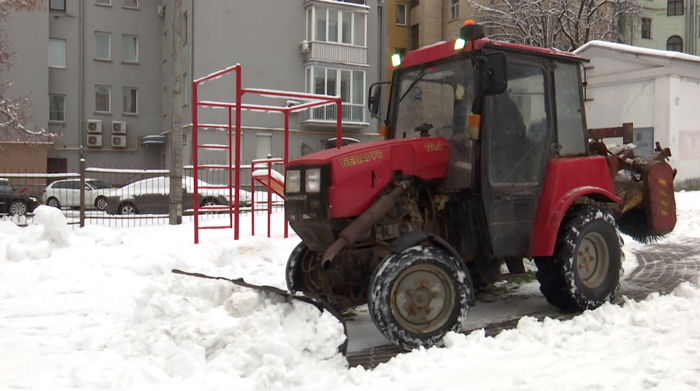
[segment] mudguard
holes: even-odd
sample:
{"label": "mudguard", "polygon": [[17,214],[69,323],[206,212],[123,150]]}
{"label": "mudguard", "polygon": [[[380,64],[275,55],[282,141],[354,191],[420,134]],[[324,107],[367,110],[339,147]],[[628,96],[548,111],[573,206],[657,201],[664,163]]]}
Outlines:
{"label": "mudguard", "polygon": [[347,325],[341,314],[333,308],[321,298],[308,294],[303,295],[294,293],[271,286],[250,284],[246,282],[241,278],[235,279],[231,279],[223,277],[211,276],[199,273],[186,272],[173,268],[172,273],[207,279],[220,280],[227,281],[239,286],[252,289],[263,292],[276,294],[284,297],[289,300],[298,300],[312,305],[322,312],[327,311],[337,319],[342,324],[344,333],[346,337],[344,342],[338,347],[338,351],[344,355],[347,353],[348,339]]}

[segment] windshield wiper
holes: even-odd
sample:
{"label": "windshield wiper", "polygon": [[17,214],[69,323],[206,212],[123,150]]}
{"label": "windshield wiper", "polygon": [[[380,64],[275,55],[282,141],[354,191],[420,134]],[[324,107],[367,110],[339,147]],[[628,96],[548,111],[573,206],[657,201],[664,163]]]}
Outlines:
{"label": "windshield wiper", "polygon": [[408,93],[408,92],[412,90],[413,88],[421,78],[425,75],[426,71],[429,68],[425,67],[427,68],[423,68],[417,76],[404,93],[401,97],[399,101],[400,103]]}

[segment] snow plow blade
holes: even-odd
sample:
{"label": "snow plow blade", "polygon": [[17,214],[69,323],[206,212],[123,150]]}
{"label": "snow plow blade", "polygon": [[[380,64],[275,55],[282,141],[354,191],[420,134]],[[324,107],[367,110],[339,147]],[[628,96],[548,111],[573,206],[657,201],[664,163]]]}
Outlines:
{"label": "snow plow blade", "polygon": [[230,279],[225,277],[211,276],[199,273],[187,272],[176,269],[172,269],[172,273],[207,279],[228,281],[238,286],[252,289],[263,292],[276,294],[286,298],[288,300],[298,300],[312,305],[322,312],[326,311],[332,315],[342,324],[344,333],[346,337],[344,342],[338,347],[338,351],[344,355],[347,353],[348,339],[347,325],[341,314],[333,308],[321,298],[308,294],[303,295],[294,293],[271,286],[250,284],[246,282],[241,278],[235,279]]}

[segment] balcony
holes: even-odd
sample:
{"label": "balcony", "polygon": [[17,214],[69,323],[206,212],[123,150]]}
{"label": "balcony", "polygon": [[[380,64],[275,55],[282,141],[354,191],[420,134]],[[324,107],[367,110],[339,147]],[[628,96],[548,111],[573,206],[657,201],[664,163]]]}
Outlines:
{"label": "balcony", "polygon": [[[304,122],[309,123],[317,123],[321,124],[325,123],[332,124],[336,124],[337,114],[337,108],[333,105],[307,110],[304,118]],[[364,105],[346,103],[342,103],[342,121],[344,125],[369,125],[365,121],[365,109]]]}
{"label": "balcony", "polygon": [[[306,61],[317,61],[358,65],[364,66],[368,66],[368,49],[364,47],[340,44],[332,42],[313,41],[308,43],[308,51],[306,54]],[[304,45],[302,42],[302,50]]]}

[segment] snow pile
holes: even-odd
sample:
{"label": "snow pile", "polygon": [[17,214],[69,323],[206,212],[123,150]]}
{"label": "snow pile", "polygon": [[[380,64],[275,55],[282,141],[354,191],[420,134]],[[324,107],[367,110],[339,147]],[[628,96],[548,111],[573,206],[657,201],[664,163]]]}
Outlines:
{"label": "snow pile", "polygon": [[345,366],[345,359],[336,349],[346,339],[341,324],[331,315],[303,302],[287,302],[276,295],[261,294],[246,288],[240,288],[226,282],[206,280],[185,276],[168,275],[162,277],[139,298],[136,311],[124,330],[99,342],[97,346],[112,347],[106,352],[96,352],[94,359],[70,365],[65,387],[81,387],[88,378],[99,388],[148,389],[158,385],[176,385],[184,382],[193,386],[215,386],[225,377],[230,388],[284,389],[304,384],[309,367],[322,368],[330,374]]}
{"label": "snow pile", "polygon": [[[8,244],[6,248],[6,256],[8,260],[19,261],[27,259],[35,260],[49,258],[54,248],[58,248],[65,247],[70,245],[69,237],[70,233],[65,217],[60,210],[50,207],[41,204],[34,212],[35,216],[33,222],[20,231],[15,231],[18,240]],[[3,222],[3,225],[12,223]]]}
{"label": "snow pile", "polygon": [[192,226],[122,229],[94,226],[71,229],[59,211],[53,208],[40,208],[34,225],[21,229],[9,222],[0,222],[0,245],[14,262],[0,263],[0,368],[17,368],[0,373],[0,388],[152,389],[159,386],[170,389],[185,385],[194,388],[288,389],[307,384],[309,367],[324,372],[312,380],[331,384],[345,371],[347,361],[336,349],[346,340],[342,325],[332,315],[304,302],[288,302],[278,295],[262,293],[230,283],[172,274],[173,268],[234,277],[242,276],[254,283],[283,283],[284,262],[297,240],[257,238],[234,242],[228,238],[210,246],[191,244]]}
{"label": "snow pile", "polygon": [[[694,390],[700,388],[698,360],[700,349],[700,292],[696,284],[684,283],[670,295],[664,296],[653,294],[643,302],[627,301],[624,306],[606,304],[594,311],[588,311],[570,320],[560,321],[547,318],[542,323],[531,317],[524,317],[519,321],[517,329],[503,331],[497,337],[485,337],[483,329],[467,335],[449,333],[445,340],[447,349],[434,349],[422,350],[399,356],[369,372],[359,369],[351,370],[353,383],[375,389],[406,389],[396,385],[429,384],[431,389],[449,389],[461,384],[469,384],[469,389],[482,390],[560,390],[638,390],[647,389],[670,390]],[[425,380],[425,373],[430,373],[430,383]]]}

